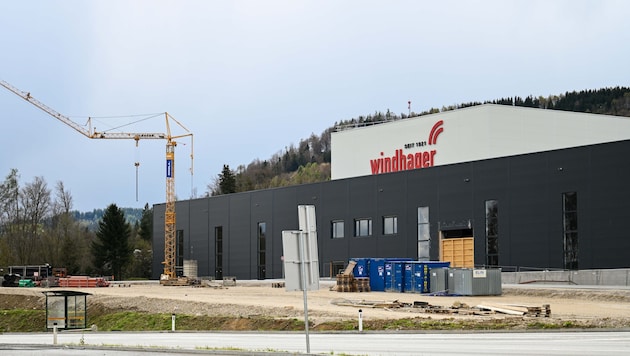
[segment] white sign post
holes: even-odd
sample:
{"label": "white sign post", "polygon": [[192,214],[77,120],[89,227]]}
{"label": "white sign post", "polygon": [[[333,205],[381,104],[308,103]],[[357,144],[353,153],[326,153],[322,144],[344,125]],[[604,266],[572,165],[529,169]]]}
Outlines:
{"label": "white sign post", "polygon": [[299,224],[300,230],[282,232],[284,265],[285,275],[285,291],[303,291],[306,341],[307,353],[310,353],[307,290],[319,290],[319,271],[316,227],[315,210],[314,206],[308,205],[299,205],[298,210]]}

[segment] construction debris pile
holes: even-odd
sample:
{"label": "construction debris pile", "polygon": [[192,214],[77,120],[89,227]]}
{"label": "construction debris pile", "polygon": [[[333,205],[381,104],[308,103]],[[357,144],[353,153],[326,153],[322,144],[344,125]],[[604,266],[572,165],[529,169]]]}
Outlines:
{"label": "construction debris pile", "polygon": [[464,303],[454,302],[451,307],[447,307],[432,305],[427,302],[419,301],[415,301],[412,303],[407,303],[396,300],[390,302],[384,301],[351,300],[339,298],[331,301],[332,304],[340,306],[347,306],[359,308],[380,308],[388,310],[407,309],[426,313],[443,314],[474,315],[482,315],[503,314],[519,316],[536,317],[551,317],[551,309],[549,304],[544,304],[540,306],[509,304],[489,304],[473,306],[472,307]]}

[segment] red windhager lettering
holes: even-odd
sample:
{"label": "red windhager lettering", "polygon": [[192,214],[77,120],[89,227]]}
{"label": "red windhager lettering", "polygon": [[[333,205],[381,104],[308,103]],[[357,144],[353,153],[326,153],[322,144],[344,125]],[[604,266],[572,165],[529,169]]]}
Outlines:
{"label": "red windhager lettering", "polygon": [[383,152],[380,153],[380,158],[370,160],[371,174],[377,174],[395,172],[430,167],[434,166],[434,158],[437,152],[436,150],[425,151],[407,154],[404,154],[402,149],[396,149],[394,156],[389,157],[385,157]]}
{"label": "red windhager lettering", "polygon": [[[384,153],[380,151],[380,157],[370,160],[371,174],[377,174],[394,172],[433,167],[435,162],[435,156],[438,150],[431,150],[405,154],[402,149],[396,149],[394,155],[390,157],[386,157]],[[443,126],[444,122],[443,120],[439,120],[434,124],[429,133],[428,144],[433,145],[437,144],[437,139],[444,130]]]}

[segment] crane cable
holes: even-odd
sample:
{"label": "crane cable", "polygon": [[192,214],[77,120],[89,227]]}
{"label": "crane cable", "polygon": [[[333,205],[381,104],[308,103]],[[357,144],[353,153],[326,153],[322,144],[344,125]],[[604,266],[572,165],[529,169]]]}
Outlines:
{"label": "crane cable", "polygon": [[138,175],[139,167],[140,163],[136,161],[134,164],[136,168],[136,180],[135,184],[136,192],[135,190],[136,196],[136,202],[138,202]]}
{"label": "crane cable", "polygon": [[[134,164],[135,168],[135,190],[136,202],[138,202],[139,198],[138,199],[139,193],[139,168],[140,164],[139,159],[139,148],[137,144],[136,145],[136,147],[134,151],[135,153],[135,160]],[[135,142],[137,143],[138,141]]]}

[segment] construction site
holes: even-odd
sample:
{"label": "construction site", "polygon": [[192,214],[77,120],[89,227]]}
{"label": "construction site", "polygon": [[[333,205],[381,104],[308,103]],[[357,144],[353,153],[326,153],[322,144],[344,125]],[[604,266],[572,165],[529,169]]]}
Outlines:
{"label": "construction site", "polygon": [[[485,329],[498,323],[509,329],[527,329],[533,326],[592,328],[625,328],[630,326],[628,271],[571,271],[574,256],[566,250],[563,258],[539,262],[537,254],[528,253],[532,264],[549,263],[565,267],[551,278],[521,274],[516,277],[501,272],[495,242],[478,231],[496,232],[498,201],[486,201],[486,211],[476,219],[444,210],[436,224],[429,224],[429,206],[417,206],[418,202],[399,203],[400,199],[365,200],[373,184],[368,185],[354,210],[337,210],[346,205],[332,199],[317,199],[328,195],[350,196],[344,192],[365,180],[378,181],[379,194],[410,195],[392,188],[400,185],[399,179],[414,179],[426,170],[393,173],[382,177],[362,177],[362,173],[350,172],[344,185],[325,183],[278,189],[272,192],[256,191],[219,200],[210,198],[175,202],[175,149],[178,139],[190,138],[192,159],[192,133],[166,112],[164,132],[105,132],[80,125],[4,81],[0,85],[90,139],[124,139],[136,141],[149,139],[166,140],[166,202],[155,206],[153,244],[153,281],[118,281],[109,277],[71,276],[61,267],[47,265],[9,266],[2,282],[2,309],[39,309],[44,307],[43,295],[49,291],[87,294],[87,319],[96,314],[132,311],[150,314],[178,314],[230,319],[219,329],[260,329],[256,321],[297,319],[303,316],[302,293],[287,289],[284,277],[286,252],[277,237],[295,224],[296,216],[284,213],[307,201],[313,205],[312,227],[324,238],[318,243],[323,264],[316,265],[319,289],[309,291],[309,322],[315,328],[336,328],[329,323],[352,322],[360,312],[369,328],[376,330],[389,327],[391,320],[446,321],[441,328],[455,319]],[[455,114],[483,120],[505,109],[488,106]],[[444,116],[430,130],[429,141],[435,145],[448,117]],[[383,215],[382,219],[365,218],[364,207],[375,205]],[[475,235],[484,243],[492,242],[494,250],[476,247]],[[350,258],[358,253],[377,256],[390,255],[398,258]],[[193,245],[208,253],[191,260]],[[184,130],[183,134],[171,134],[171,122]],[[222,209],[213,215],[211,206],[224,207],[228,202],[234,209]],[[176,207],[184,218],[183,224],[176,221]],[[445,205],[457,206],[458,194]],[[397,149],[393,161],[404,160]],[[322,209],[315,223],[315,205]],[[355,222],[353,231],[349,222],[344,228],[344,219]],[[526,114],[535,117],[543,114],[531,111]],[[613,267],[599,261],[594,266]],[[412,206],[407,215],[401,206]],[[418,218],[403,221],[406,215]],[[475,208],[465,214],[478,214]],[[295,189],[299,194],[284,194]],[[347,148],[344,156],[355,151]],[[506,162],[517,158],[500,158]],[[353,246],[340,249],[340,244]],[[270,209],[258,209],[260,204]],[[546,154],[538,153],[543,161]]]}
{"label": "construction site", "polygon": [[[471,280],[470,275],[462,274],[471,284],[470,288],[458,289],[458,269],[450,269],[437,263],[419,263],[415,261],[394,261],[390,281],[375,282],[363,271],[372,264],[380,262],[367,259],[351,260],[335,279],[325,278],[319,280],[317,289],[308,292],[309,325],[315,330],[343,330],[359,328],[356,322],[359,313],[367,330],[389,330],[396,321],[407,320],[397,328],[412,330],[425,329],[449,329],[456,325],[460,328],[475,330],[496,329],[517,330],[547,328],[617,329],[630,327],[630,289],[626,286],[578,285],[557,275],[504,275],[508,283],[501,283],[500,277],[493,276]],[[221,280],[197,278],[186,278],[188,283],[165,285],[156,281],[115,281],[98,278],[64,276],[62,269],[54,269],[49,266],[13,266],[10,271],[12,275],[24,274],[17,284],[0,288],[0,309],[42,309],[46,306],[44,295],[51,293],[86,294],[87,326],[107,314],[134,312],[145,314],[180,315],[205,320],[202,326],[189,326],[203,330],[292,330],[285,321],[304,319],[303,293],[299,291],[287,290],[285,279],[253,280],[238,280],[234,277],[225,277]],[[435,281],[440,271],[456,276],[445,285]],[[405,274],[396,273],[404,270],[419,271],[424,269],[429,271],[410,274],[413,283],[405,282]],[[405,268],[419,264],[419,269]],[[94,324],[96,328],[108,328]]]}
{"label": "construction site", "polygon": [[[454,325],[466,329],[491,329],[522,330],[544,328],[630,328],[630,291],[622,288],[613,289],[550,285],[504,285],[501,296],[438,296],[425,294],[380,292],[340,292],[333,289],[337,281],[324,279],[320,281],[320,289],[308,292],[309,322],[313,330],[327,330],[356,329],[359,310],[361,309],[366,330],[382,330],[391,328],[395,320],[413,320],[395,327],[401,329],[449,329]],[[277,320],[276,330],[286,330],[288,320],[303,320],[304,314],[302,293],[278,288],[281,280],[237,281],[225,285],[222,281],[206,281],[197,286],[165,287],[155,282],[116,282],[105,288],[62,288],[87,293],[87,325],[92,325],[99,315],[123,312],[188,316],[194,318],[207,318],[200,330],[250,330],[273,329],[269,320]],[[44,292],[61,288],[0,288],[0,309],[44,309]],[[103,325],[95,325],[101,330],[106,330]]]}

